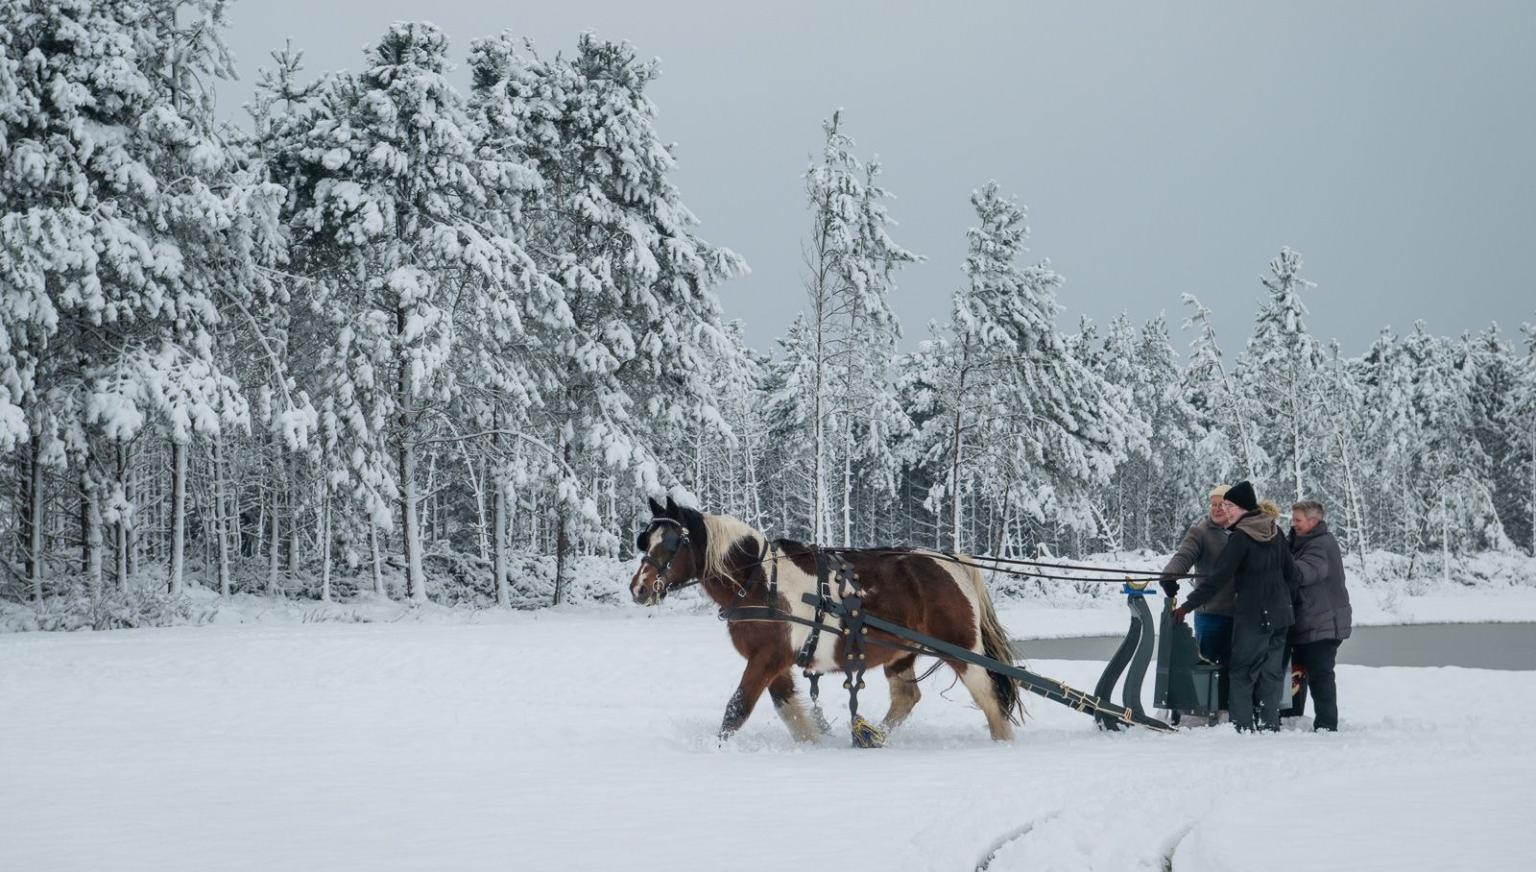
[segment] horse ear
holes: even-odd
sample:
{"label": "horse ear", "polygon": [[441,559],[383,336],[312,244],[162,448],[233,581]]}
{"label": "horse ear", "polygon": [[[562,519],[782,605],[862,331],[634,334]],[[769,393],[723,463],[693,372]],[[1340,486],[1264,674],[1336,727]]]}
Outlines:
{"label": "horse ear", "polygon": [[667,501],[665,511],[665,516],[669,517],[675,520],[681,520],[680,510],[673,498],[669,494]]}
{"label": "horse ear", "polygon": [[653,517],[665,517],[667,514],[666,508],[664,507],[653,498],[648,497],[649,506]]}

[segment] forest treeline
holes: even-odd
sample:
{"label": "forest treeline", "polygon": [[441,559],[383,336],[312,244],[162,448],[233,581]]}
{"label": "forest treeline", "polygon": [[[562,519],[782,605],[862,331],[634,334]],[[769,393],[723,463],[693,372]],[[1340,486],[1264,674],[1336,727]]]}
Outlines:
{"label": "forest treeline", "polygon": [[[804,310],[772,350],[748,348],[718,298],[747,267],[731,250],[707,241],[671,179],[675,157],[656,131],[648,88],[658,69],[629,46],[582,35],[573,51],[549,56],[506,34],[474,40],[461,55],[431,23],[396,23],[369,50],[360,72],[308,75],[296,50],[275,51],[238,126],[218,120],[212,87],[233,74],[222,38],[225,4],[216,0],[62,0],[0,4],[0,284],[0,597],[99,596],[145,577],[175,596],[188,584],[328,599],[360,589],[423,601],[429,594],[505,605],[563,601],[579,556],[627,554],[647,496],[672,490],[777,534],[835,544],[905,543],[1009,555],[1171,547],[1213,483],[1251,477],[1275,500],[1322,499],[1347,549],[1453,553],[1536,548],[1536,329],[1438,338],[1417,325],[1352,358],[1308,332],[1302,257],[1282,248],[1264,275],[1251,335],[1218,342],[1207,307],[1186,297],[1179,339],[1165,318],[1059,327],[1058,273],[1028,256],[1026,210],[993,182],[971,192],[976,214],[948,320],[908,353],[888,299],[904,268],[922,259],[896,241],[878,161],[862,159],[837,112],[805,176]],[[528,589],[527,561],[547,554],[556,565],[546,587]],[[467,92],[449,73],[467,66]]]}

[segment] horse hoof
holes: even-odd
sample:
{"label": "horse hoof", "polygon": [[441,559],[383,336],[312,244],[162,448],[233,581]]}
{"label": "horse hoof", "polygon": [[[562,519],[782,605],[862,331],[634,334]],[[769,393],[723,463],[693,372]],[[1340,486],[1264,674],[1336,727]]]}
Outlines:
{"label": "horse hoof", "polygon": [[832,731],[832,726],[819,706],[815,706],[812,711],[812,714],[817,728],[822,735],[829,735]]}
{"label": "horse hoof", "polygon": [[851,726],[852,731],[853,745],[858,748],[876,748],[883,747],[886,739],[886,733],[865,719],[861,716],[855,718]]}

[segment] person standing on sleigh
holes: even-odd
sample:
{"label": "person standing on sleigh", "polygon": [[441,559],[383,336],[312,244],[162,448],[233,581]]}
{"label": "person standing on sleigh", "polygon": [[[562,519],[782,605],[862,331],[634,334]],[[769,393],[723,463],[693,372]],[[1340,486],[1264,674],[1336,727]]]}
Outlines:
{"label": "person standing on sleigh", "polygon": [[1293,605],[1298,587],[1297,574],[1289,547],[1276,524],[1280,509],[1268,500],[1260,503],[1251,484],[1245,480],[1231,487],[1224,497],[1229,515],[1229,538],[1210,574],[1181,607],[1173,609],[1173,620],[1182,622],[1185,616],[1230,588],[1234,598],[1232,650],[1228,664],[1230,686],[1229,705],[1231,721],[1240,732],[1252,729],[1278,730],[1282,695],[1288,684],[1284,663],[1285,644],[1295,617]]}

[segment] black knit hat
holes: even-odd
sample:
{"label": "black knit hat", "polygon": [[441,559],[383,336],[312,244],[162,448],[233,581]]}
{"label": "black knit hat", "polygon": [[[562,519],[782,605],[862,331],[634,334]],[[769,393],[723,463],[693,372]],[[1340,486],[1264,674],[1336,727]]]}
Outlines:
{"label": "black knit hat", "polygon": [[1255,511],[1258,507],[1257,497],[1250,482],[1243,480],[1232,486],[1225,495],[1224,499],[1237,505],[1246,511]]}

